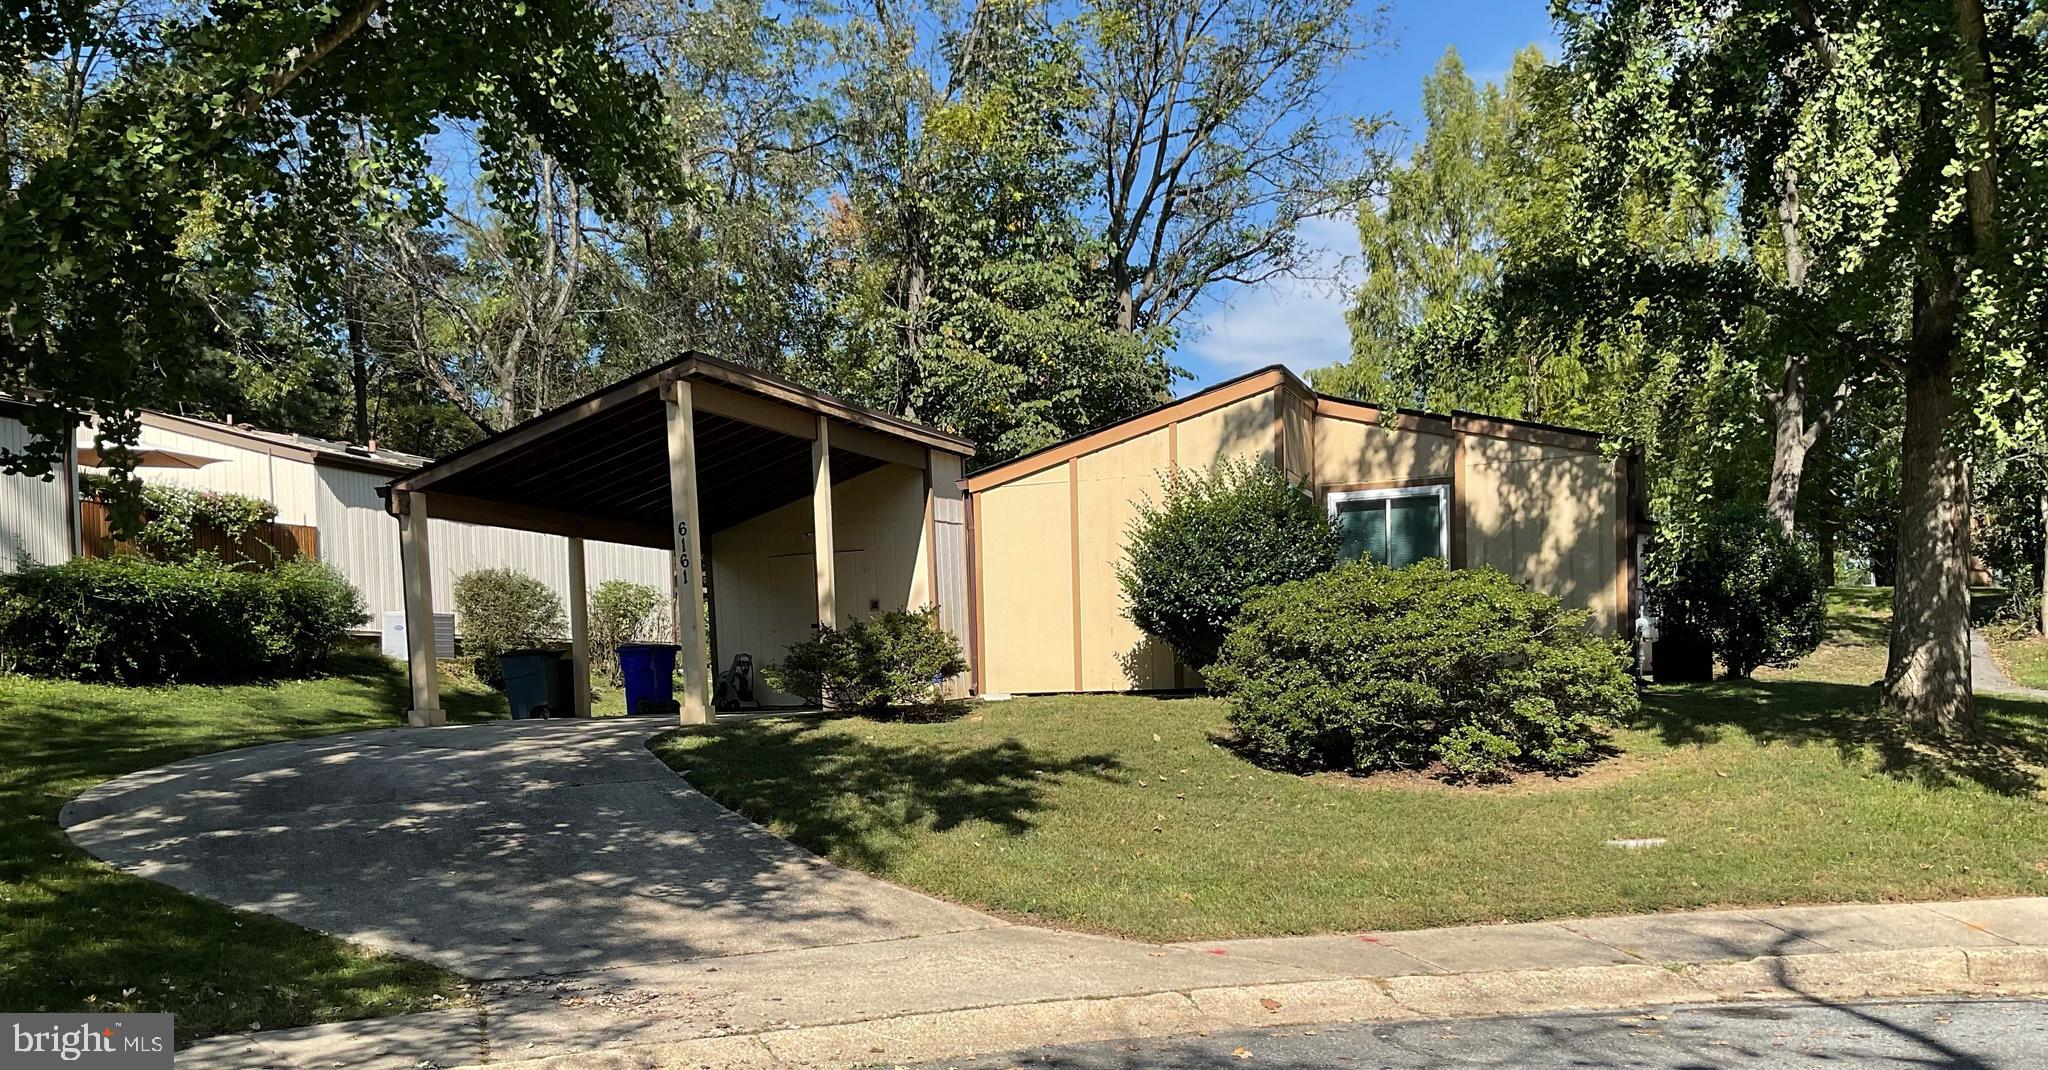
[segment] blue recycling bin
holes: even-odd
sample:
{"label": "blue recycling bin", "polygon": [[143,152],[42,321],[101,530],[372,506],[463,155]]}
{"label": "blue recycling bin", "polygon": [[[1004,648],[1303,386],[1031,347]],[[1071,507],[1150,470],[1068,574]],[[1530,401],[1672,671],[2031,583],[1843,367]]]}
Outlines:
{"label": "blue recycling bin", "polygon": [[626,711],[630,715],[679,715],[680,707],[674,696],[674,675],[679,646],[675,644],[653,643],[629,643],[618,646],[617,652],[624,682]]}

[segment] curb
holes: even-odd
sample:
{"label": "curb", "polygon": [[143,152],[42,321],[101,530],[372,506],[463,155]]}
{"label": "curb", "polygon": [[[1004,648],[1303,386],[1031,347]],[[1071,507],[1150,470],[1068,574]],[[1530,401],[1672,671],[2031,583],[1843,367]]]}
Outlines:
{"label": "curb", "polygon": [[1044,1045],[1138,1039],[1277,1026],[1486,1017],[1516,1014],[1752,1000],[1835,1001],[1877,997],[2048,995],[2048,947],[1926,948],[1922,949],[1762,957],[1744,961],[1665,965],[1633,964],[1460,974],[1434,974],[1275,983],[977,1008],[641,1045],[461,1067],[456,1070],[655,1070],[707,1067],[719,1070],[788,1070],[913,1062],[998,1053]]}

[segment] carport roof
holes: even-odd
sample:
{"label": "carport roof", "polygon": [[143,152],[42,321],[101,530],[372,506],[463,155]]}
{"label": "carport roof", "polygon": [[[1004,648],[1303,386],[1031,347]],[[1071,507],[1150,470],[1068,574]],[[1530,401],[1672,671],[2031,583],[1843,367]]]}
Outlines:
{"label": "carport roof", "polygon": [[974,443],[930,427],[851,404],[778,377],[700,354],[691,354],[631,377],[506,430],[393,481],[387,507],[398,513],[410,492],[426,493],[434,517],[661,547],[672,542],[665,384],[690,382],[696,421],[698,511],[707,535],[810,495],[810,449],[820,417],[829,422],[832,479],[836,484],[891,462],[923,468],[927,449],[970,457]]}

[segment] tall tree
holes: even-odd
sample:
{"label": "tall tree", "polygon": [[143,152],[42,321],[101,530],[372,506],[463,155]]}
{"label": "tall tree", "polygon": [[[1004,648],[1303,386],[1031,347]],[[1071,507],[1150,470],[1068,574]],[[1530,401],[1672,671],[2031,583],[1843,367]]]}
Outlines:
{"label": "tall tree", "polygon": [[2008,168],[2014,153],[2038,148],[2044,134],[2023,118],[2045,103],[2040,48],[2026,3],[1812,3],[1708,5],[1688,0],[1610,0],[1557,5],[1570,57],[1586,88],[1596,183],[1639,172],[1737,175],[1752,217],[1797,224],[1779,240],[1798,268],[1770,299],[1809,310],[1796,321],[1840,356],[1850,378],[1896,375],[1904,394],[1895,603],[1885,694],[1886,708],[1928,731],[1963,733],[1974,727],[1969,674],[1967,441],[1972,434],[2039,435],[2041,417],[2025,405],[2042,397],[2043,368],[2025,354],[2040,342],[2044,287],[2040,265],[1999,254],[2046,238],[2042,182]]}
{"label": "tall tree", "polygon": [[480,133],[483,169],[512,177],[492,187],[509,202],[517,198],[536,145],[594,192],[621,189],[629,175],[659,186],[666,167],[652,81],[633,75],[613,53],[606,11],[586,0],[387,5],[384,0],[166,7],[154,18],[79,17],[81,4],[23,0],[0,28],[9,84],[68,77],[82,54],[109,58],[75,93],[64,142],[48,153],[10,156],[17,177],[0,210],[0,384],[40,393],[30,446],[3,455],[8,469],[43,475],[62,456],[73,409],[92,404],[114,414],[101,425],[119,468],[138,427],[128,411],[143,401],[161,405],[193,395],[192,371],[227,332],[207,307],[206,277],[237,265],[273,264],[298,278],[318,278],[336,269],[332,225],[353,207],[433,216],[440,205],[425,138],[442,119],[470,120]]}
{"label": "tall tree", "polygon": [[1381,9],[1349,0],[1085,0],[1082,67],[1093,99],[1077,133],[1098,182],[1108,269],[1117,301],[1116,324],[1126,331],[1173,327],[1203,294],[1225,285],[1249,285],[1304,270],[1318,258],[1298,241],[1301,222],[1349,207],[1364,162],[1354,120],[1330,114],[1326,101],[1341,70],[1380,38]]}
{"label": "tall tree", "polygon": [[1503,85],[1475,86],[1453,48],[1423,80],[1423,132],[1411,155],[1387,167],[1377,196],[1359,203],[1356,210],[1365,276],[1349,314],[1353,355],[1347,363],[1314,372],[1318,389],[1401,404],[1492,409],[1515,404],[1511,395],[1521,388],[1524,410],[1541,407],[1528,376],[1512,376],[1502,367],[1479,392],[1440,376],[1414,345],[1416,334],[1428,321],[1454,318],[1497,282],[1504,258],[1555,249],[1562,239],[1564,186],[1560,175],[1576,149],[1566,113],[1539,100],[1549,68],[1536,46],[1520,51]]}
{"label": "tall tree", "polygon": [[1101,246],[1089,237],[1082,214],[1091,168],[1072,152],[1071,132],[1086,98],[1070,28],[1048,22],[1034,3],[999,0],[977,6],[962,22],[930,39],[911,12],[882,5],[850,34],[858,53],[842,86],[844,120],[833,147],[846,181],[827,227],[837,252],[829,278],[839,316],[835,344],[816,358],[797,355],[798,369],[857,398],[970,435],[981,443],[980,461],[996,461],[1146,408],[1166,389],[1171,373],[1158,331],[1119,331]]}

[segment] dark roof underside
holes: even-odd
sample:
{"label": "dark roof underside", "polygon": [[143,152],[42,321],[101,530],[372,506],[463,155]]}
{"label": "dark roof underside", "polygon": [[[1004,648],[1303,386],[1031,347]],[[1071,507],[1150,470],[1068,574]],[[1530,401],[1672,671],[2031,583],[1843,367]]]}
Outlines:
{"label": "dark roof underside", "polygon": [[[432,483],[430,490],[553,510],[584,517],[669,528],[670,510],[665,402],[650,390],[563,427],[507,453]],[[696,416],[699,517],[707,535],[810,496],[810,441],[701,411]],[[840,483],[882,466],[882,460],[835,448],[831,457],[833,483]]]}

